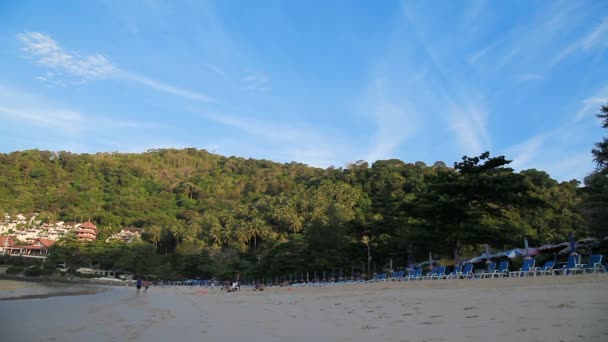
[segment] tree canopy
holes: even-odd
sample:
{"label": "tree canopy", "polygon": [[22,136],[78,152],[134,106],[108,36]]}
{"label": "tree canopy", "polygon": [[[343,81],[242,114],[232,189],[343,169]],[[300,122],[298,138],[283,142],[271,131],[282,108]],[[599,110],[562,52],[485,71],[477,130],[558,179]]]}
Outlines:
{"label": "tree canopy", "polygon": [[[284,164],[269,161],[220,156],[192,148],[151,150],[140,154],[116,153],[81,154],[32,150],[0,154],[0,211],[11,214],[39,212],[43,220],[81,221],[90,218],[101,230],[100,241],[125,226],[142,227],[144,243],[126,247],[98,241],[90,245],[58,244],[55,256],[70,260],[70,255],[82,254],[86,257],[71,261],[77,264],[103,265],[138,272],[162,274],[167,277],[232,277],[237,273],[250,277],[274,276],[287,273],[363,271],[367,263],[367,244],[371,249],[373,263],[378,270],[392,262],[403,267],[409,253],[422,260],[429,251],[451,257],[454,248],[473,253],[487,243],[496,248],[521,246],[524,235],[534,242],[562,242],[570,230],[581,236],[590,233],[582,200],[591,198],[595,192],[606,193],[606,178],[588,178],[586,182],[590,190],[586,193],[580,191],[576,182],[557,182],[544,172],[536,170],[514,172],[505,156],[492,157],[489,152],[473,157],[464,157],[450,168],[441,160],[428,167],[424,162],[408,163],[396,159],[376,161],[371,165],[361,160],[344,168],[316,168],[295,162]],[[604,147],[597,145],[598,175],[605,171]]]}

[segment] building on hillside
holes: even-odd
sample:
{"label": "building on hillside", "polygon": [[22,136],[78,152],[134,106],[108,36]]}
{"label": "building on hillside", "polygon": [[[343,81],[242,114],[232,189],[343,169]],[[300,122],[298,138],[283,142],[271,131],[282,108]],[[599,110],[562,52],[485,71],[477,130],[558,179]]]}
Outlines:
{"label": "building on hillside", "polygon": [[107,239],[106,238],[106,242],[115,241],[121,241],[129,243],[141,238],[141,233],[142,229],[141,228],[129,227],[125,227],[127,228],[122,228],[119,233],[114,234]]}
{"label": "building on hillside", "polygon": [[93,224],[90,220],[82,224],[76,229],[76,233],[79,241],[92,241],[96,239],[98,234],[98,231],[96,226],[97,225]]}
{"label": "building on hillside", "polygon": [[39,238],[34,242],[27,245],[15,245],[13,242],[13,246],[4,247],[3,253],[13,256],[18,256],[36,258],[40,258],[44,259],[47,257],[49,248],[55,243],[55,241],[46,239]]}
{"label": "building on hillside", "polygon": [[15,240],[13,237],[9,236],[0,236],[0,252],[1,254],[5,254],[6,252],[6,248],[11,247],[15,245]]}

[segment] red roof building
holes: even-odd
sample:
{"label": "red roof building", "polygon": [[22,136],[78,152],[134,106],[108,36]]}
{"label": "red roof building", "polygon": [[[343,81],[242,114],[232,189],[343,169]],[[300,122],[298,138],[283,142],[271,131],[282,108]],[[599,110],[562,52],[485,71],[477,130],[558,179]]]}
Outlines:
{"label": "red roof building", "polygon": [[79,241],[92,241],[96,239],[98,234],[98,231],[96,225],[95,225],[89,220],[78,227],[76,231]]}
{"label": "red roof building", "polygon": [[[48,254],[48,250],[56,241],[41,238],[37,238],[32,244],[19,246],[15,246],[13,241],[13,245],[4,247],[6,245],[3,245],[3,253],[15,256],[20,256],[38,258],[45,258]],[[8,242],[4,241],[7,246]]]}

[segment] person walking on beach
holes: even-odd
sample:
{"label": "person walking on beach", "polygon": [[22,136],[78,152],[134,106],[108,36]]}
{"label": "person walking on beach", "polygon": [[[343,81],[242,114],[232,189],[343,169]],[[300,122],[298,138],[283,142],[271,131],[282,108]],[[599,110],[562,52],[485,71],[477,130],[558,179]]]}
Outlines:
{"label": "person walking on beach", "polygon": [[145,281],[144,284],[144,291],[142,292],[146,293],[150,285],[150,282],[149,281]]}
{"label": "person walking on beach", "polygon": [[136,290],[137,288],[136,292],[138,296],[140,294],[140,290],[142,286],[142,280],[139,276],[136,282]]}

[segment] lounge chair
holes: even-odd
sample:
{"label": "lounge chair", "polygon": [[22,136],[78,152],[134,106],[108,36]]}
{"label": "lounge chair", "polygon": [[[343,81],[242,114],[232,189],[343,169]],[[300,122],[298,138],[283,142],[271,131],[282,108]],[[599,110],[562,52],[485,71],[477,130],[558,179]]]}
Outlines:
{"label": "lounge chair", "polygon": [[478,278],[484,278],[491,277],[494,273],[496,270],[496,263],[494,262],[490,262],[487,266],[486,271],[482,273],[475,274],[475,277]]}
{"label": "lounge chair", "polygon": [[457,265],[456,267],[455,265],[452,271],[452,272],[445,276],[445,279],[451,279],[458,278],[459,272],[460,274],[462,270],[462,266],[461,265]]}
{"label": "lounge chair", "polygon": [[426,275],[422,278],[425,280],[429,280],[433,278],[437,273],[438,271],[438,267],[434,268],[430,271],[426,273]]}
{"label": "lounge chair", "polygon": [[580,264],[580,255],[570,255],[567,262],[562,268],[553,269],[553,274],[558,274],[567,275],[571,274],[582,273],[583,271],[582,264]]}
{"label": "lounge chair", "polygon": [[602,264],[603,255],[599,254],[593,254],[595,255],[591,255],[588,264],[584,264],[583,267],[583,273],[589,272],[591,273],[602,272],[606,272],[606,270]]}
{"label": "lounge chair", "polygon": [[437,272],[430,278],[433,279],[442,279],[445,275],[445,266],[439,266]]}
{"label": "lounge chair", "polygon": [[458,275],[459,280],[461,277],[462,279],[467,278],[471,278],[473,275],[473,264],[469,264],[466,264],[463,269],[462,272],[461,271]]}
{"label": "lounge chair", "polygon": [[508,276],[509,274],[509,261],[506,261],[506,260],[499,263],[498,270],[496,270],[489,276],[492,278],[497,277],[501,277]]}
{"label": "lounge chair", "polygon": [[532,274],[534,267],[535,263],[535,259],[528,259],[524,260],[523,264],[519,271],[513,271],[509,273],[509,276],[512,277],[516,276],[519,277],[524,277],[528,275]]}
{"label": "lounge chair", "polygon": [[419,269],[415,269],[413,273],[407,277],[407,280],[418,280],[422,279],[422,268],[417,268]]}
{"label": "lounge chair", "polygon": [[542,266],[544,267],[535,267],[532,274],[535,276],[540,275],[546,275],[550,274],[553,275],[553,269],[555,265],[555,261],[551,260],[552,261],[548,261]]}

